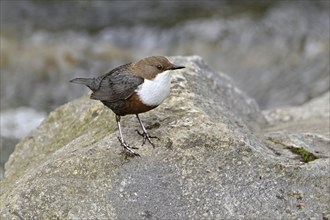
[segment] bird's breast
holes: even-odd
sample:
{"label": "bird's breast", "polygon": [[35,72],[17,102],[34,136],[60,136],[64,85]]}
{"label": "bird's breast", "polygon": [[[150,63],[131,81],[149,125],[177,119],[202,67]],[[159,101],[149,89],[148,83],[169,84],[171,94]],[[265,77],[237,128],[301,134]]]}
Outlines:
{"label": "bird's breast", "polygon": [[157,106],[161,104],[168,96],[170,92],[171,81],[170,80],[170,72],[168,71],[164,71],[156,76],[153,80],[149,80],[145,79],[144,81],[145,82],[140,85],[136,91],[141,101],[145,104],[151,106]]}

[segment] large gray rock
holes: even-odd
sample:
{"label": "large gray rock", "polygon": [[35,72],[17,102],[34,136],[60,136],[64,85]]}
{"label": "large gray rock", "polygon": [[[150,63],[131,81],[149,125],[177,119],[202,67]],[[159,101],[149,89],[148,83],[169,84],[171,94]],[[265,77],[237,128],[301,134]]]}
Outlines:
{"label": "large gray rock", "polygon": [[[287,129],[292,133],[304,135],[308,132],[312,134],[304,143],[313,143],[307,147],[285,142],[288,132],[281,133],[283,123],[304,123],[296,118],[281,119],[296,112],[287,109],[283,114],[271,112],[260,112],[255,102],[235,87],[229,78],[222,74],[215,73],[198,57],[173,57],[174,62],[188,67],[173,74],[171,96],[157,109],[141,115],[142,119],[149,128],[151,134],[159,137],[156,149],[147,144],[139,149],[140,157],[128,158],[123,155],[117,139],[118,134],[113,113],[97,101],[91,100],[86,96],[65,105],[52,112],[41,125],[17,145],[6,166],[5,179],[1,181],[1,206],[0,211],[2,219],[56,219],[246,219],[264,218],[271,219],[305,218],[326,219],[330,217],[329,208],[329,157],[325,148],[329,143],[329,134],[326,129],[329,114],[322,110],[318,111],[320,119],[310,131],[305,124],[305,131]],[[124,134],[128,143],[134,146],[140,146],[143,140],[134,131],[140,127],[134,116],[123,117]],[[313,142],[315,136],[322,139],[321,148],[315,152],[309,148],[318,147],[319,141]],[[326,98],[321,98],[322,108],[328,108]],[[303,162],[302,152],[313,156]],[[305,123],[309,123],[315,115],[312,111]],[[301,106],[300,111],[308,110],[306,106]]]}
{"label": "large gray rock", "polygon": [[276,151],[282,151],[282,155],[286,153],[281,150],[291,148],[303,148],[317,157],[324,158],[329,158],[330,156],[330,92],[328,92],[323,95],[301,106],[264,111],[264,114],[268,121],[268,125],[264,132],[265,138],[277,144],[272,149]]}

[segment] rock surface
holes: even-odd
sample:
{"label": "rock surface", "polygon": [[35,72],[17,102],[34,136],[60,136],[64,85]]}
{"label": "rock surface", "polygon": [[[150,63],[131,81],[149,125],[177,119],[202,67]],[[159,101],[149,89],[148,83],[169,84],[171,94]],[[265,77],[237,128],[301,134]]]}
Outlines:
{"label": "rock surface", "polygon": [[[152,134],[160,137],[155,149],[147,143],[138,150],[142,157],[127,158],[123,155],[117,139],[117,130],[113,113],[98,102],[91,100],[86,96],[60,107],[49,115],[42,124],[17,145],[6,166],[5,178],[1,182],[1,219],[56,219],[247,219],[277,219],[302,218],[329,219],[329,92],[319,99],[300,107],[261,112],[253,100],[247,97],[223,74],[214,73],[199,56],[191,57],[172,57],[175,63],[185,65],[186,69],[173,73],[171,96],[160,106],[154,110],[140,115]],[[134,131],[140,127],[134,116],[126,116],[122,121],[126,141],[133,146],[140,146],[143,140]],[[302,156],[291,150],[300,148],[316,157],[302,163]]]}

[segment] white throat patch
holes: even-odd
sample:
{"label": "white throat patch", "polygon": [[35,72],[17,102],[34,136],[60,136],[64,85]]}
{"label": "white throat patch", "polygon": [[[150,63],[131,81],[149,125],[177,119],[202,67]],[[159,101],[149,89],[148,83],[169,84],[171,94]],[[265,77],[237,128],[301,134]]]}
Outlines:
{"label": "white throat patch", "polygon": [[170,92],[171,81],[170,80],[170,71],[168,70],[159,74],[152,80],[145,79],[143,84],[138,87],[137,92],[142,102],[147,105],[152,106],[156,106],[161,104],[168,96]]}

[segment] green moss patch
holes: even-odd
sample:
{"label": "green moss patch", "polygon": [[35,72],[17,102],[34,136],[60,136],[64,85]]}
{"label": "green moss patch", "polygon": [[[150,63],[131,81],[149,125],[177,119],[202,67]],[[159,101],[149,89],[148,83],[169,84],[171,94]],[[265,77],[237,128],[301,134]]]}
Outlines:
{"label": "green moss patch", "polygon": [[291,152],[300,156],[301,157],[301,161],[305,162],[306,163],[307,163],[316,159],[318,159],[318,157],[312,153],[306,150],[305,148],[301,147],[299,148],[291,146],[289,146],[285,148],[291,151]]}
{"label": "green moss patch", "polygon": [[281,141],[279,140],[277,140],[272,137],[268,137],[267,140],[272,142],[272,143],[280,145],[286,149],[290,150],[293,153],[299,156],[301,161],[307,163],[312,161],[316,159],[318,159],[318,157],[312,153],[308,151],[303,147],[295,147],[291,145],[287,145]]}

